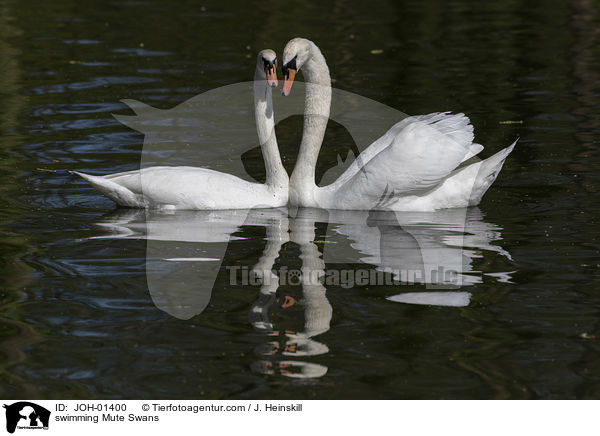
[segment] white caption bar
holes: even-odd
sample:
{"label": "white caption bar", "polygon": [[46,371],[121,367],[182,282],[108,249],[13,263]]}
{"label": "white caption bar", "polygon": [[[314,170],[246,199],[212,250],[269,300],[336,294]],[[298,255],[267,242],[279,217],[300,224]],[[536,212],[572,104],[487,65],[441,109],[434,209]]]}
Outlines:
{"label": "white caption bar", "polygon": [[[428,435],[479,435],[533,434],[556,435],[572,434],[583,435],[599,433],[597,419],[598,401],[264,401],[185,401],[173,400],[153,401],[56,401],[34,400],[0,400],[4,406],[1,422],[0,434],[31,435],[106,435],[108,431],[120,434],[136,433],[145,435],[186,434],[201,434],[209,432],[250,435],[276,431],[286,435],[327,434],[366,435],[374,432]],[[34,430],[46,430],[41,433]]]}

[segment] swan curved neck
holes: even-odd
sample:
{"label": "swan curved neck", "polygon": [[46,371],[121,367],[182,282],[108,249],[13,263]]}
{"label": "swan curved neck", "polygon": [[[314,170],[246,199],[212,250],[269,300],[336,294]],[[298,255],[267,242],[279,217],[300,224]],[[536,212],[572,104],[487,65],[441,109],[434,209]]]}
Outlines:
{"label": "swan curved neck", "polygon": [[304,206],[315,206],[311,200],[312,194],[317,187],[315,181],[315,172],[318,156],[325,132],[329,115],[331,99],[331,83],[328,67],[322,54],[317,46],[310,42],[310,57],[302,67],[306,87],[303,130],[303,134],[297,161],[290,180],[290,193],[292,201]]}
{"label": "swan curved neck", "polygon": [[272,89],[267,83],[266,79],[256,70],[254,78],[254,94],[255,116],[256,126],[263,157],[265,163],[266,177],[266,185],[275,188],[283,188],[287,189],[289,183],[289,179],[281,160],[276,138],[274,126],[274,116],[272,98]]}

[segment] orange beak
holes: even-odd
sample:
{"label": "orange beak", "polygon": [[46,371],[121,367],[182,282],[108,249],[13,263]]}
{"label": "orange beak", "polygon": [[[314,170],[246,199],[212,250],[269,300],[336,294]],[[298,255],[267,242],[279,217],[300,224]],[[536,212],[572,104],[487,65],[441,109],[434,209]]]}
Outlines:
{"label": "orange beak", "polygon": [[273,87],[277,87],[278,86],[278,82],[275,68],[273,67],[268,69],[267,69],[266,73],[268,85]]}
{"label": "orange beak", "polygon": [[290,94],[293,82],[296,72],[297,71],[293,69],[289,69],[287,70],[288,74],[284,77],[284,83],[282,92],[284,96],[288,96]]}

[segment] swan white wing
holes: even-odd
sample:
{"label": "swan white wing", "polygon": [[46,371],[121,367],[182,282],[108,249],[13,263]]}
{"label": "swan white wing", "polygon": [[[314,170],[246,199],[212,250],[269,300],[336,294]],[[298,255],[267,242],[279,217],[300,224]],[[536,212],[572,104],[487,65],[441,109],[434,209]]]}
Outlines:
{"label": "swan white wing", "polygon": [[350,165],[347,169],[331,186],[333,190],[338,189],[345,183],[357,174],[374,157],[391,145],[398,136],[402,134],[403,130],[409,126],[414,125],[426,126],[431,125],[443,132],[451,134],[450,139],[458,141],[468,141],[470,145],[469,151],[462,160],[466,160],[483,150],[483,146],[476,144],[471,144],[473,137],[473,129],[468,118],[463,114],[452,115],[448,112],[438,112],[423,115],[410,116],[400,121],[393,126],[383,135],[366,148]]}
{"label": "swan white wing", "polygon": [[371,159],[367,165],[372,167],[368,171],[383,175],[379,177],[396,193],[403,193],[419,190],[426,190],[435,186],[455,169],[469,153],[473,139],[473,128],[468,118],[464,114],[460,113],[455,115],[443,114],[438,114],[426,120],[419,120],[406,125],[395,137],[391,145]]}
{"label": "swan white wing", "polygon": [[484,149],[483,145],[474,143],[473,142],[470,146],[468,151],[464,158],[462,159],[461,163],[466,161],[472,157],[476,156],[478,154]]}
{"label": "swan white wing", "polygon": [[[436,186],[456,168],[462,161],[478,152],[478,147],[473,147],[473,128],[465,114],[436,113],[404,120],[388,131],[384,137],[389,136],[385,141],[377,141],[373,150],[368,150],[364,159],[365,163],[359,162],[355,168],[348,168],[355,173],[347,178],[344,184],[338,187],[332,199],[332,207],[352,208],[357,207],[364,208],[365,201],[375,203],[387,197],[424,192]],[[354,206],[353,201],[362,203]]]}

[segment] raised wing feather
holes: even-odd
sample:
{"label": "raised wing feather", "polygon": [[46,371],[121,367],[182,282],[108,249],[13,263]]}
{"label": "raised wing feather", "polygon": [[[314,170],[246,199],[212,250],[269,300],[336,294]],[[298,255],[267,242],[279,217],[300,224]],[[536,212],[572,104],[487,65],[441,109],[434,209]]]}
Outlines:
{"label": "raised wing feather", "polygon": [[344,202],[346,207],[351,207],[352,199],[362,199],[369,198],[375,202],[383,196],[394,196],[423,192],[434,187],[454,170],[465,158],[478,152],[478,147],[472,147],[473,128],[465,114],[450,114],[446,112],[406,118],[394,126],[382,137],[368,148],[361,155],[336,182],[340,200]]}
{"label": "raised wing feather", "polygon": [[[462,144],[471,144],[473,139],[473,128],[468,117],[461,113],[452,116],[449,112],[437,112],[428,114],[407,117],[390,128],[387,132],[365,149],[331,187],[334,189],[339,188],[355,176],[376,156],[387,149],[391,145],[397,143],[398,138],[407,133],[406,129],[412,130],[418,127],[422,136],[430,136],[434,132],[438,138],[438,132],[449,137],[445,139]],[[478,153],[483,147],[479,148],[472,147],[472,154],[465,152],[463,158],[467,159]],[[428,130],[431,128],[435,129],[435,131]],[[421,138],[415,138],[416,141]]]}

